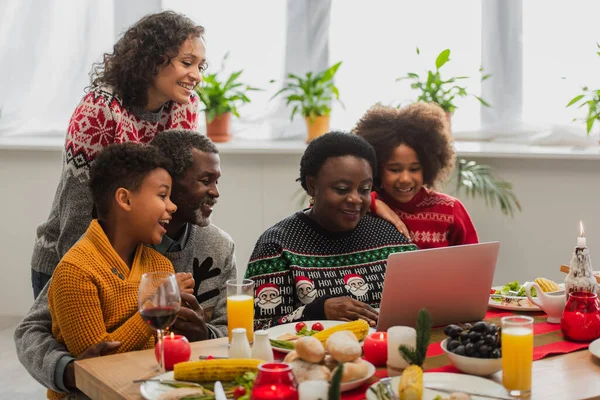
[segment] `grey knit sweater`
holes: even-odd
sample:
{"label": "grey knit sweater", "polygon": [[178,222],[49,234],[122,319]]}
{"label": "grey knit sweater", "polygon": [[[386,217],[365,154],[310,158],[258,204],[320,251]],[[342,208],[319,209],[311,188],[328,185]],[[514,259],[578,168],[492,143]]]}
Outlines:
{"label": "grey knit sweater", "polygon": [[[213,337],[227,336],[226,293],[226,280],[235,279],[237,275],[233,241],[229,235],[216,226],[199,227],[194,225],[190,230],[190,235],[184,249],[178,252],[164,254],[172,261],[175,271],[192,273],[196,282],[196,296],[204,309],[213,308],[212,318],[208,327]],[[33,377],[45,387],[61,392],[65,391],[62,381],[62,377],[66,364],[73,359],[65,347],[57,342],[52,334],[52,320],[48,309],[47,284],[23,320],[16,329],[14,335],[19,360]]]}

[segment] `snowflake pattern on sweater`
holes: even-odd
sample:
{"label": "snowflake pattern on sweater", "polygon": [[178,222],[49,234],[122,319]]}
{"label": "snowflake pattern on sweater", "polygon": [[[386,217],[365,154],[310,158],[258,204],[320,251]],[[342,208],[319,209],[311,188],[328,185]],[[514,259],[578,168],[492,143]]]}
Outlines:
{"label": "snowflake pattern on sweater", "polygon": [[261,235],[255,247],[246,272],[246,278],[255,280],[255,329],[262,329],[279,324],[318,317],[324,318],[323,303],[326,298],[344,296],[351,297],[375,307],[379,306],[388,257],[392,253],[415,250],[416,246],[412,244],[387,221],[368,215],[363,217],[354,231],[341,233],[327,232],[301,210],[276,224]]}
{"label": "snowflake pattern on sweater", "polygon": [[397,214],[407,227],[415,244],[421,249],[436,248],[458,245],[478,243],[477,232],[469,215],[463,204],[457,199],[448,195],[423,188],[408,203],[399,203],[382,194],[380,198],[385,203]]}
{"label": "snowflake pattern on sweater", "polygon": [[198,97],[193,93],[188,104],[168,102],[156,113],[139,111],[135,112],[124,106],[120,98],[108,87],[93,87],[83,98],[73,113],[68,128],[63,156],[63,166],[60,179],[48,219],[37,228],[36,238],[31,263],[32,269],[50,275],[61,258],[82,235],[92,219],[92,205],[91,194],[88,188],[89,169],[97,153],[108,145],[114,143],[132,142],[149,143],[158,132],[177,128],[197,130]]}

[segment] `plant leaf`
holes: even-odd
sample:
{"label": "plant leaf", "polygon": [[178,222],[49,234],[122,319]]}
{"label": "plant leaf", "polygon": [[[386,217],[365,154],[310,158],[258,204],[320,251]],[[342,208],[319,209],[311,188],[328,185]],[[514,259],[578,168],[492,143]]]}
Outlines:
{"label": "plant leaf", "polygon": [[580,94],[569,101],[569,103],[565,106],[568,107],[576,103],[586,96],[584,94]]}
{"label": "plant leaf", "polygon": [[446,63],[449,61],[450,53],[450,49],[444,49],[438,56],[435,63],[438,70]]}

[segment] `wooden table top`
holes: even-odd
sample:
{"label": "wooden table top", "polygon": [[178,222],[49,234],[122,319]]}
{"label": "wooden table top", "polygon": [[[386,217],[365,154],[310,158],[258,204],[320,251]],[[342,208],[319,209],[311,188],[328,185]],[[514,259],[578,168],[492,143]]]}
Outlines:
{"label": "wooden table top", "polygon": [[[76,361],[75,368],[77,387],[88,396],[94,400],[143,399],[139,389],[140,385],[132,382],[136,379],[149,378],[157,374],[157,365],[153,350],[145,350]],[[600,360],[594,357],[587,349],[573,353],[546,358],[533,363],[533,380],[532,399],[587,399],[591,398],[600,399]],[[201,355],[226,356],[228,349],[227,338],[192,343],[192,359],[197,359]],[[501,372],[491,378],[497,382],[501,382]]]}

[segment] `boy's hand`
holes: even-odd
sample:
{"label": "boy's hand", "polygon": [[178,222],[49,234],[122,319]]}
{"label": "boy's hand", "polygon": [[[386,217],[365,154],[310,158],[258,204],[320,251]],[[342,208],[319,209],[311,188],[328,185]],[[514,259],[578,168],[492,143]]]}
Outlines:
{"label": "boy's hand", "polygon": [[404,234],[409,241],[412,240],[408,229],[397,214],[386,204],[382,201],[378,199],[375,200],[376,204],[377,216],[389,222],[395,226],[397,230]]}
{"label": "boy's hand", "polygon": [[332,320],[353,321],[358,319],[362,319],[368,322],[370,326],[375,326],[379,315],[377,311],[367,304],[349,297],[335,297],[327,299],[324,303],[324,312],[327,319]]}
{"label": "boy's hand", "polygon": [[194,294],[194,286],[195,282],[193,277],[191,273],[176,273],[176,279],[178,283],[179,289],[182,294],[185,293]]}
{"label": "boy's hand", "polygon": [[182,302],[182,306],[179,311],[178,316],[174,324],[168,329],[177,334],[183,335],[191,342],[208,339],[208,328],[206,324],[203,310],[194,295],[183,292],[181,294]]}
{"label": "boy's hand", "polygon": [[[103,341],[89,347],[80,355],[75,359],[78,360],[102,356],[112,353],[117,350],[121,343],[117,341]],[[76,387],[74,368],[74,362],[70,362],[64,370],[63,381],[67,389],[74,392],[78,391]]]}

